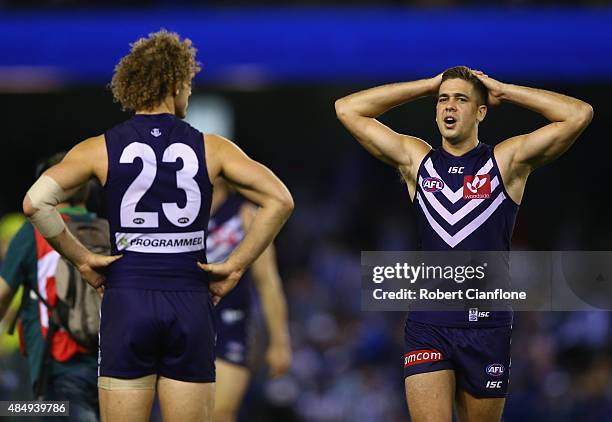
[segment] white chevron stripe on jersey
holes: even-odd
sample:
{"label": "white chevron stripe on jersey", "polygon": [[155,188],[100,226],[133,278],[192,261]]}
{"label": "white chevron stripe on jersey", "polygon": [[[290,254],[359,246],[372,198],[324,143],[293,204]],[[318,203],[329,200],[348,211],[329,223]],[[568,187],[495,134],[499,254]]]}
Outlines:
{"label": "white chevron stripe on jersey", "polygon": [[506,198],[505,194],[501,192],[486,209],[473,220],[454,235],[450,235],[432,216],[429,212],[420,194],[417,191],[417,197],[419,204],[423,211],[430,225],[439,236],[452,248],[453,248],[480,227],[495,211]]}
{"label": "white chevron stripe on jersey", "polygon": [[[444,187],[442,190],[442,192],[451,203],[455,203],[463,197],[463,186],[459,187],[459,189],[453,192],[448,186],[442,177],[438,174],[433,165],[431,158],[428,158],[424,165],[425,168],[431,177],[435,177],[444,181]],[[480,175],[487,174],[493,167],[493,163],[491,157],[483,166],[475,175]]]}
{"label": "white chevron stripe on jersey", "polygon": [[[429,203],[437,212],[445,220],[451,225],[454,225],[462,219],[484,201],[486,199],[474,199],[470,200],[462,207],[454,213],[449,212],[438,200],[433,193],[424,191],[425,197]],[[492,194],[499,185],[499,181],[496,175],[491,182],[491,192]],[[422,177],[419,175],[419,184],[422,184]]]}

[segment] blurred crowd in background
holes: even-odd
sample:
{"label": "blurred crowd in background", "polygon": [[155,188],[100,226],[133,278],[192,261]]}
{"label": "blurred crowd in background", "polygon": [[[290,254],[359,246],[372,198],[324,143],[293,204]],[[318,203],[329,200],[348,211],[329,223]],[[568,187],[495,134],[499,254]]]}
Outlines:
{"label": "blurred crowd in background", "polygon": [[[408,250],[416,246],[409,196],[397,173],[365,153],[334,118],[333,100],[367,86],[334,81],[308,85],[297,82],[280,86],[211,86],[197,81],[188,118],[201,131],[221,133],[236,141],[249,155],[273,169],[292,191],[296,204],[296,211],[277,240],[279,266],[288,298],[294,359],[290,374],[276,380],[267,380],[261,353],[267,337],[260,317],[253,324],[253,382],[245,399],[240,421],[379,422],[407,421],[403,374],[403,312],[362,312],[360,300],[361,250]],[[537,422],[606,421],[612,414],[612,313],[611,312],[519,312],[515,315],[509,395],[503,421]],[[611,250],[612,227],[607,206],[609,156],[612,152],[609,140],[612,111],[607,105],[611,84],[600,79],[552,83],[537,86],[573,95],[594,105],[595,120],[570,151],[556,162],[535,172],[529,181],[513,239],[514,248],[528,250]],[[100,82],[21,92],[13,88],[0,93],[4,119],[0,128],[3,146],[0,163],[0,253],[23,221],[19,211],[24,193],[33,181],[35,163],[41,158],[97,134],[127,118]],[[25,359],[19,355],[16,338],[7,337],[5,322],[0,329],[0,400],[31,399]],[[544,120],[528,111],[505,105],[491,112],[481,127],[481,140],[492,144],[543,125]],[[93,6],[252,6],[247,1],[144,0],[120,1],[84,0],[0,0],[0,7]],[[385,114],[384,121],[399,132],[414,134],[438,146],[432,101],[423,99]],[[465,0],[388,1],[383,5],[448,6],[490,5],[490,2]],[[382,5],[371,0],[330,1],[258,1],[257,5]],[[499,5],[550,5],[553,1],[503,0]],[[554,1],[558,5],[606,5],[606,0]],[[91,209],[103,216],[105,212],[100,190],[89,203]],[[510,82],[530,84],[529,78]]]}

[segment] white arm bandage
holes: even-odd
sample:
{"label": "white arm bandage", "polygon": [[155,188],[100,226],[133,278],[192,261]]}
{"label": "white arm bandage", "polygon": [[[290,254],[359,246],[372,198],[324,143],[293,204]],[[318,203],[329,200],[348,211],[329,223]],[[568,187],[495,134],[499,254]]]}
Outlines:
{"label": "white arm bandage", "polygon": [[32,205],[37,210],[30,218],[31,222],[45,238],[51,238],[60,234],[65,229],[65,224],[59,213],[55,208],[59,203],[63,202],[70,197],[70,192],[64,191],[58,183],[49,176],[43,175],[34,183],[27,193]]}

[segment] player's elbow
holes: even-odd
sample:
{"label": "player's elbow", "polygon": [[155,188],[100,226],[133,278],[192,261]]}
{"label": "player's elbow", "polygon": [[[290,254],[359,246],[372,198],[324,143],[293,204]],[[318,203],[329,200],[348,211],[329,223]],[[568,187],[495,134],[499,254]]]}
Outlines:
{"label": "player's elbow", "polygon": [[348,114],[348,106],[347,102],[345,98],[342,98],[335,101],[335,109],[336,115],[339,120],[343,121],[347,118]]}
{"label": "player's elbow", "polygon": [[29,194],[26,194],[23,200],[22,204],[22,208],[24,215],[28,218],[29,218],[33,217],[36,212],[38,211],[33,205],[28,195]]}
{"label": "player's elbow", "polygon": [[270,198],[268,205],[270,208],[277,216],[283,222],[287,220],[293,211],[294,207],[294,202],[292,197],[289,191],[285,188],[276,193],[274,196]]}
{"label": "player's elbow", "polygon": [[584,129],[589,125],[593,118],[594,113],[593,108],[590,104],[580,101],[571,112],[571,116],[568,120],[572,123],[575,128],[580,131]]}
{"label": "player's elbow", "polygon": [[579,120],[583,127],[585,127],[589,125],[593,118],[594,114],[594,110],[592,106],[590,104],[586,103],[582,103],[581,108],[579,113]]}
{"label": "player's elbow", "polygon": [[293,198],[289,191],[285,190],[282,195],[278,199],[278,205],[281,213],[287,218],[290,216],[294,209],[295,205]]}

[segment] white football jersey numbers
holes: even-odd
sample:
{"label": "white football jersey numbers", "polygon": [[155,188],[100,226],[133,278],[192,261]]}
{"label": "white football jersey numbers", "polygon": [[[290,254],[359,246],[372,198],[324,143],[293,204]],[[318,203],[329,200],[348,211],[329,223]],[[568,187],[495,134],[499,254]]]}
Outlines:
{"label": "white football jersey numbers", "polygon": [[[128,188],[122,198],[120,208],[120,221],[122,227],[131,228],[141,227],[152,228],[159,227],[159,218],[157,212],[142,212],[136,211],[138,203],[154,183],[157,172],[157,162],[154,150],[147,143],[133,142],[124,149],[120,158],[120,163],[133,163],[136,158],[140,158],[143,164],[142,170]],[[200,212],[201,202],[201,193],[198,185],[194,178],[199,170],[199,162],[196,154],[191,147],[183,143],[173,143],[167,147],[163,154],[162,162],[176,162],[180,158],[183,164],[182,168],[176,172],[177,187],[185,192],[187,200],[185,207],[181,208],[177,203],[162,203],[162,209],[166,218],[174,225],[180,227],[185,227],[191,224]]]}

